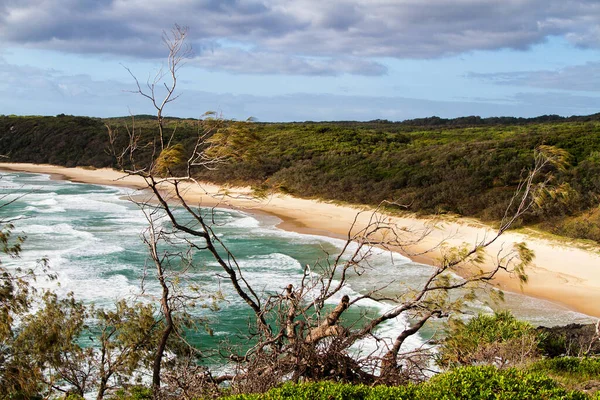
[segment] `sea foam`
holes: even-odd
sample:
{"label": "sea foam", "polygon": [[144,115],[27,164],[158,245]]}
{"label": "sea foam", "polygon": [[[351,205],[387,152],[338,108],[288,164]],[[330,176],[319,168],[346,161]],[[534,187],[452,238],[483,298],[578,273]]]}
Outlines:
{"label": "sea foam", "polygon": [[[5,218],[17,215],[26,217],[16,222],[16,230],[28,236],[21,259],[5,261],[6,266],[32,267],[40,258],[47,258],[53,272],[59,275],[60,286],[41,280],[36,285],[55,288],[61,295],[73,290],[76,297],[86,302],[108,307],[119,299],[139,294],[142,277],[148,264],[146,247],[140,237],[147,226],[146,219],[138,206],[122,198],[128,194],[128,189],[53,181],[46,175],[6,173],[0,181],[0,193],[12,195],[24,194],[10,206],[0,210]],[[214,231],[237,257],[240,268],[258,292],[265,295],[281,293],[288,284],[299,285],[304,265],[308,265],[317,273],[316,260],[324,263],[344,247],[343,240],[284,231],[276,228],[277,218],[256,217],[242,212],[218,209],[213,216],[216,223]],[[413,263],[406,257],[375,248],[364,254],[366,258],[364,274],[351,274],[344,288],[327,302],[334,307],[344,294],[354,297],[373,289],[394,282],[383,294],[397,294],[406,289],[406,285],[417,285],[431,272],[431,267]],[[222,291],[226,299],[219,304],[221,309],[214,313],[202,307],[191,308],[192,313],[208,317],[215,324],[214,329],[223,335],[227,332],[232,335],[244,330],[251,315],[247,307],[223,276],[223,272],[211,257],[200,254],[194,258],[194,267],[187,272],[187,278],[208,293]],[[378,332],[380,336],[393,337],[407,327],[408,321],[403,315],[380,326]],[[366,299],[359,304],[365,312],[364,318],[387,311],[395,305]],[[151,278],[153,270],[147,270],[148,278],[145,282],[146,295],[142,300],[151,301],[151,294],[158,294],[159,286]],[[365,340],[357,344],[357,351],[375,351],[376,346],[373,341]],[[553,317],[565,321],[578,321],[578,315],[563,311]],[[423,344],[423,339],[416,335],[407,342],[407,348],[415,348]],[[356,249],[357,244],[350,244],[343,257],[347,259]]]}

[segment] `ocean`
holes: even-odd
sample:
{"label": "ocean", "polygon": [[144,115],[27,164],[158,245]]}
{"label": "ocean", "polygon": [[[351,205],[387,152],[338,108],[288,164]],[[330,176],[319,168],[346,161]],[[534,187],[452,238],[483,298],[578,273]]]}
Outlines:
{"label": "ocean", "polygon": [[[70,292],[81,301],[101,307],[112,307],[116,300],[127,298],[152,301],[152,293],[158,294],[158,285],[151,279],[145,279],[145,294],[140,298],[140,288],[147,262],[147,248],[141,237],[147,226],[146,218],[137,205],[127,199],[133,189],[52,180],[49,175],[1,171],[0,192],[6,202],[14,200],[11,204],[0,209],[1,221],[13,220],[15,232],[27,236],[20,259],[2,259],[4,265],[10,268],[32,268],[41,257],[47,259],[52,272],[58,275],[56,283],[40,279],[34,285],[54,290],[63,296]],[[237,258],[247,280],[263,295],[279,293],[290,283],[298,284],[304,265],[313,265],[318,260],[323,261],[339,252],[344,242],[338,239],[288,232],[277,228],[278,217],[258,216],[235,210],[216,209],[214,213],[215,231]],[[250,316],[246,304],[239,299],[214,260],[207,256],[197,255],[194,259],[194,267],[185,275],[189,282],[208,294],[222,291],[223,299],[217,303],[218,309],[213,310],[199,302],[190,312],[205,319],[214,333],[199,332],[194,341],[201,347],[215,346],[220,340],[238,337],[246,329]],[[335,304],[343,294],[364,293],[393,279],[394,283],[386,290],[391,294],[400,292],[408,286],[416,285],[426,277],[430,267],[415,263],[399,254],[374,249],[364,275],[352,277],[343,293],[330,301]],[[592,322],[591,318],[550,302],[512,293],[506,293],[506,301],[494,307],[511,309],[516,316],[537,325],[549,326],[577,322]],[[389,308],[388,304],[365,299],[349,318],[368,317]],[[402,317],[386,323],[380,330],[381,335],[392,335],[406,326],[407,321]],[[471,312],[491,311],[490,304],[480,301],[470,304]],[[424,338],[417,335],[406,346],[415,348],[424,342]],[[368,351],[372,344],[366,343],[359,344]]]}

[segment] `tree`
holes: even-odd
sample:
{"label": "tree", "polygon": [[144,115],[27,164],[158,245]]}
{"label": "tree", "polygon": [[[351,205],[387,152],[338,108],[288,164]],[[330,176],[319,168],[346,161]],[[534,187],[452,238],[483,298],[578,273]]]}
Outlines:
{"label": "tree", "polygon": [[[94,309],[76,300],[72,294],[62,299],[50,291],[45,291],[41,296],[41,303],[38,310],[33,313],[30,307],[33,297],[28,297],[29,304],[19,312],[19,324],[13,326],[9,340],[3,340],[3,365],[0,375],[3,390],[0,394],[12,397],[33,398],[39,394],[49,395],[54,392],[73,393],[82,396],[94,392],[99,400],[111,391],[130,381],[141,367],[150,365],[150,356],[157,345],[160,322],[155,319],[153,306],[139,303],[129,304],[124,300],[119,301],[113,310]],[[82,337],[89,338],[90,344],[82,343]]]}
{"label": "tree", "polygon": [[[153,79],[148,79],[146,83],[146,89],[142,89],[141,85],[135,75],[126,67],[125,67],[135,81],[137,88],[135,92],[150,100],[157,112],[158,140],[158,153],[169,147],[172,139],[172,136],[166,140],[164,130],[164,117],[163,112],[166,105],[176,100],[180,96],[175,94],[175,90],[177,85],[178,71],[187,58],[191,57],[192,51],[191,46],[185,41],[188,34],[188,28],[175,24],[170,33],[164,32],[162,38],[164,43],[168,50],[167,70],[159,69]],[[160,88],[164,88],[166,92],[163,98],[159,100],[159,93]],[[170,81],[167,83],[163,80],[167,75]]]}
{"label": "tree", "polygon": [[[134,92],[150,100],[156,111],[156,124],[158,132],[146,146],[140,145],[140,141],[145,137],[140,130],[136,130],[135,120],[133,116],[131,127],[127,127],[126,145],[119,149],[117,145],[119,141],[118,132],[107,126],[110,146],[108,150],[122,170],[129,174],[141,176],[152,190],[162,193],[165,189],[178,191],[180,182],[192,179],[191,169],[198,166],[211,168],[227,156],[219,153],[220,142],[227,140],[227,130],[221,130],[221,119],[211,112],[204,114],[205,119],[198,121],[197,136],[186,149],[181,143],[174,143],[176,127],[168,135],[164,115],[165,106],[179,97],[175,94],[179,69],[191,54],[191,48],[185,41],[189,29],[176,25],[169,33],[163,31],[163,41],[168,51],[167,70],[161,68],[152,81],[148,81],[144,90],[135,76],[127,69],[134,79],[138,90]],[[145,279],[154,278],[159,284],[160,294],[149,293],[143,284],[142,294],[158,304],[160,328],[159,336],[152,358],[152,388],[155,398],[160,393],[162,370],[167,351],[177,351],[185,353],[188,360],[180,364],[195,364],[189,360],[199,356],[199,351],[186,343],[184,331],[202,321],[193,320],[186,310],[190,305],[210,307],[219,294],[206,294],[198,286],[187,284],[187,273],[193,266],[192,251],[202,249],[187,238],[181,237],[180,233],[195,235],[196,231],[192,229],[182,229],[181,225],[171,226],[163,224],[164,220],[175,221],[170,207],[165,208],[166,196],[161,194],[157,204],[145,201],[135,201],[147,218],[148,228],[144,233],[144,241],[148,247],[150,264],[147,269],[150,273]],[[177,249],[172,244],[184,240],[190,247],[186,250]],[[164,97],[160,97],[158,87],[164,87]],[[181,174],[179,178],[171,179],[174,174]],[[169,84],[162,82],[166,76],[169,80]]]}
{"label": "tree", "polygon": [[93,352],[92,366],[96,373],[98,400],[103,398],[107,391],[117,389],[139,372],[140,367],[148,368],[152,363],[152,356],[157,345],[161,331],[161,321],[156,320],[153,305],[140,303],[128,304],[125,300],[117,302],[115,310],[98,310],[96,316],[98,323],[96,335],[99,349]]}
{"label": "tree", "polygon": [[[37,370],[30,367],[29,363],[21,357],[15,346],[16,328],[17,321],[30,310],[33,290],[30,285],[30,281],[33,277],[33,271],[10,270],[3,265],[0,259],[0,397],[16,394],[24,398],[38,393]],[[2,254],[12,258],[17,258],[21,251],[21,245],[26,238],[20,236],[14,237],[13,232],[14,227],[13,223],[7,223],[0,229],[0,243]],[[23,371],[28,371],[26,375]]]}
{"label": "tree", "polygon": [[[95,391],[97,399],[102,399],[109,392],[132,379],[142,366],[149,366],[149,356],[155,349],[161,324],[155,318],[153,305],[120,300],[113,310],[96,309],[76,300],[71,293],[62,299],[49,290],[38,291],[33,284],[39,276],[53,280],[57,277],[48,270],[47,260],[41,259],[36,268],[29,269],[5,267],[0,261],[0,398],[23,399],[46,398],[56,392],[83,396]],[[3,254],[15,259],[20,256],[25,238],[21,236],[14,236],[14,224],[10,220],[0,230],[0,247]],[[11,203],[14,199],[3,204],[0,209]],[[84,343],[83,337],[88,338],[91,343]]]}
{"label": "tree", "polygon": [[184,329],[195,329],[200,320],[193,320],[187,310],[190,306],[211,302],[214,296],[206,295],[199,286],[187,284],[187,276],[189,269],[193,267],[193,263],[190,251],[169,248],[179,240],[172,228],[162,226],[164,216],[160,211],[162,207],[151,205],[145,202],[137,202],[147,219],[148,227],[143,236],[144,241],[148,246],[153,277],[158,281],[161,293],[157,296],[148,292],[143,282],[142,287],[142,295],[149,298],[154,302],[158,303],[161,316],[158,320],[159,326],[155,346],[151,348],[152,356],[152,385],[155,395],[159,391],[161,383],[161,372],[165,353],[169,350],[181,356],[194,358],[200,355],[199,350],[187,344]]}
{"label": "tree", "polygon": [[494,365],[500,368],[523,365],[524,363],[533,359],[538,355],[538,346],[542,336],[531,324],[518,320],[508,311],[494,313],[494,315],[478,315],[467,322],[457,319],[452,321],[448,335],[443,339],[437,359],[438,364],[443,367],[482,364],[482,363]]}
{"label": "tree", "polygon": [[[157,110],[158,137],[150,147],[161,149],[143,163],[138,162],[139,138],[133,129],[129,133],[128,147],[132,169],[123,168],[127,173],[141,176],[154,196],[154,200],[140,203],[141,208],[151,209],[147,241],[155,268],[155,276],[161,287],[160,303],[162,318],[165,322],[161,343],[155,353],[153,373],[153,390],[159,393],[165,345],[173,332],[181,332],[172,318],[175,299],[185,299],[182,295],[173,296],[172,253],[158,250],[157,243],[171,244],[176,237],[188,247],[183,253],[207,252],[218,263],[229,283],[255,316],[247,335],[252,347],[241,353],[229,348],[222,350],[235,365],[234,372],[217,376],[205,369],[196,370],[198,381],[213,384],[231,381],[234,389],[241,391],[263,391],[285,380],[309,380],[330,379],[371,383],[399,383],[411,379],[424,379],[429,359],[425,349],[402,351],[406,340],[417,333],[432,318],[443,318],[463,310],[465,301],[469,300],[501,271],[508,272],[524,283],[528,279],[524,269],[532,262],[533,254],[522,242],[494,256],[490,269],[481,268],[484,262],[491,262],[485,250],[499,240],[503,233],[534,206],[541,193],[547,192],[548,181],[543,178],[550,167],[564,165],[564,154],[548,145],[536,149],[533,169],[522,179],[496,232],[490,233],[478,242],[451,249],[441,242],[442,257],[425,280],[413,288],[398,288],[399,296],[383,297],[380,293],[394,281],[357,296],[343,295],[350,277],[368,273],[367,266],[374,248],[403,249],[415,239],[415,233],[395,223],[378,209],[370,212],[369,222],[365,226],[353,225],[340,254],[305,267],[298,286],[290,285],[274,293],[259,293],[249,284],[236,258],[216,233],[210,212],[188,202],[184,195],[187,185],[198,185],[193,175],[196,168],[213,168],[222,162],[245,156],[232,151],[231,142],[247,139],[239,125],[210,118],[203,121],[191,146],[173,142],[174,131],[165,146],[164,105],[171,101],[181,57],[181,28],[176,27],[174,36],[165,40],[169,51],[169,74],[173,83],[160,107],[153,89],[158,81],[148,84],[150,93],[139,93],[151,100]],[[363,318],[349,325],[344,322],[347,311],[366,299],[391,302],[391,308],[371,318]],[[412,323],[394,337],[382,337],[377,332],[382,324],[400,316],[408,316]],[[364,355],[355,353],[353,346],[368,338],[377,343],[377,351]],[[186,260],[184,269],[195,268],[193,257],[177,255],[177,260]],[[157,229],[157,221],[165,218],[170,224],[165,228]],[[426,231],[416,237],[421,240]],[[336,306],[328,305],[335,300]]]}
{"label": "tree", "polygon": [[[29,317],[33,303],[38,293],[32,282],[41,276],[53,281],[57,277],[48,271],[47,259],[40,259],[37,266],[33,268],[10,268],[5,266],[0,258],[0,397],[21,398],[35,398],[42,390],[43,370],[20,344],[21,321]],[[4,217],[0,220],[0,252],[12,259],[18,259],[22,250],[22,246],[26,237],[14,234],[14,218]],[[11,199],[7,196],[1,196],[0,211],[2,211],[20,198],[20,195]]]}

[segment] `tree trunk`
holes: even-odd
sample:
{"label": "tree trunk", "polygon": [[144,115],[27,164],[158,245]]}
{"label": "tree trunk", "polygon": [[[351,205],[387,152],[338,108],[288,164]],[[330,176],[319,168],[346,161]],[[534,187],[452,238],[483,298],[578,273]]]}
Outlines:
{"label": "tree trunk", "polygon": [[306,337],[305,341],[308,343],[314,343],[326,337],[342,335],[345,331],[343,327],[337,324],[338,321],[343,312],[349,307],[349,297],[345,294],[341,301],[331,313],[327,317],[325,321],[318,326],[312,329]]}
{"label": "tree trunk", "polygon": [[97,400],[101,400],[104,398],[104,394],[107,388],[107,384],[108,378],[105,376],[103,376],[100,380],[100,382],[97,396]]}
{"label": "tree trunk", "polygon": [[159,280],[162,287],[162,295],[161,304],[165,319],[165,323],[166,325],[161,336],[154,359],[153,366],[153,373],[152,384],[153,392],[155,396],[160,388],[161,380],[160,376],[162,359],[166,348],[169,337],[174,328],[174,323],[172,319],[172,311],[168,303],[169,295],[169,289],[164,279],[161,267],[159,263],[157,266],[159,271]]}

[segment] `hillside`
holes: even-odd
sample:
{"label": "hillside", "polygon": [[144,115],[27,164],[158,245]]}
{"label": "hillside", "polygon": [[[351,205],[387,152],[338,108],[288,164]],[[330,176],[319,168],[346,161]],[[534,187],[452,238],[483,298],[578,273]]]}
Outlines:
{"label": "hillside", "polygon": [[[532,119],[468,117],[448,120],[434,117],[397,123],[386,121],[355,122],[257,123],[226,122],[220,130],[234,156],[215,171],[204,170],[198,173],[200,178],[213,182],[252,185],[262,190],[273,188],[302,197],[314,197],[352,203],[377,204],[384,199],[411,206],[409,210],[424,214],[448,213],[494,221],[501,217],[524,170],[532,164],[533,150],[540,145],[552,146],[568,153],[568,169],[546,171],[555,190],[549,193],[543,206],[529,213],[521,223],[540,227],[557,234],[600,241],[598,198],[600,191],[600,116],[563,118],[555,116],[545,116]],[[125,146],[127,128],[132,129],[131,118],[96,119],[60,115],[56,117],[0,117],[0,154],[6,155],[11,162],[47,163],[66,166],[116,167],[116,160],[111,154],[107,125],[119,135],[113,145],[117,150]],[[175,131],[173,143],[182,143],[188,150],[201,127],[202,121],[173,119],[166,124]],[[135,129],[142,134],[142,142],[150,141],[155,129],[152,117],[145,116],[136,118]],[[146,155],[150,156],[151,148],[145,148]]]}

